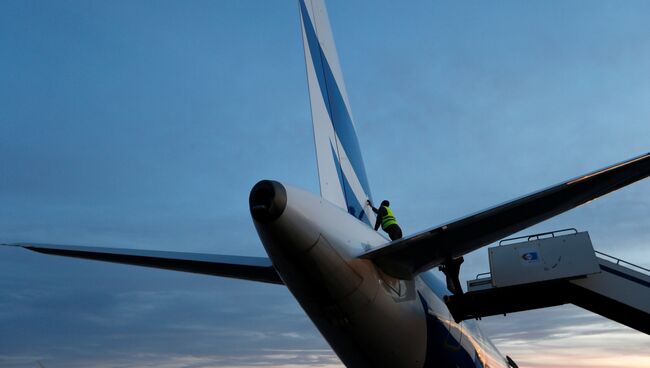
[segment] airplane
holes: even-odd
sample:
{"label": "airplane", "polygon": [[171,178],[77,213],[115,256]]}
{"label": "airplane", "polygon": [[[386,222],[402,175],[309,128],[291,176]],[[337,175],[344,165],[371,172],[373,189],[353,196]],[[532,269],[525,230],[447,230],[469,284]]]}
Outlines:
{"label": "airplane", "polygon": [[249,200],[251,216],[268,257],[249,257],[31,243],[21,242],[13,245],[41,253],[97,260],[285,285],[293,295],[344,364],[349,367],[515,367],[514,361],[500,353],[482,332],[477,321],[455,322],[444,300],[452,291],[430,272],[436,267],[453,267],[463,255],[642,179],[650,175],[650,153],[572,179],[528,195],[391,242],[373,229],[375,215],[367,203],[372,197],[353,121],[324,2],[320,0],[298,0],[307,71],[321,195],[316,195],[277,181],[263,179],[251,189]]}

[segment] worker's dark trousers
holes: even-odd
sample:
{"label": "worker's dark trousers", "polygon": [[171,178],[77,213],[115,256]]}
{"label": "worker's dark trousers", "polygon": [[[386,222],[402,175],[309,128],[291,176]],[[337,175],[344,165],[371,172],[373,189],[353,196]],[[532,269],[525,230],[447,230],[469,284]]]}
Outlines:
{"label": "worker's dark trousers", "polygon": [[394,240],[402,238],[402,232],[400,227],[396,224],[392,224],[385,229],[384,230],[389,236],[391,240]]}

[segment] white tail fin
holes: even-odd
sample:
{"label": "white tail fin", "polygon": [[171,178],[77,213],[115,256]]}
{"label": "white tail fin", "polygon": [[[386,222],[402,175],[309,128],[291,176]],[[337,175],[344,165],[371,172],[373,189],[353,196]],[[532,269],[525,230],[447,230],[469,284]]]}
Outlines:
{"label": "white tail fin", "polygon": [[366,203],[371,197],[369,186],[342,76],[325,6],[323,0],[299,0],[300,7],[302,30],[317,158],[321,195],[325,199],[347,210],[350,214],[372,226],[375,220],[375,215]]}

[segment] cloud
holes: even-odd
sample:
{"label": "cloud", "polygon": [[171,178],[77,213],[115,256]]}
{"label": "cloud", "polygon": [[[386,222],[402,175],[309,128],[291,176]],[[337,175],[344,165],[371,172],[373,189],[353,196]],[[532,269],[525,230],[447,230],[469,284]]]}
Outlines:
{"label": "cloud", "polygon": [[502,353],[509,355],[522,367],[543,368],[596,367],[600,368],[617,367],[647,367],[650,363],[650,359],[645,348],[648,339],[647,335],[570,305],[566,305],[547,309],[517,313],[506,316],[497,316],[483,319],[482,327]]}
{"label": "cloud", "polygon": [[[49,257],[19,249],[8,249],[0,260],[0,267],[6,277],[0,278],[0,321],[3,327],[0,336],[0,353],[9,368],[40,359],[48,366],[101,366],[144,366],[162,361],[174,367],[244,366],[256,364],[267,366],[288,366],[299,363],[327,366],[334,354],[284,287],[172,272],[55,257]],[[35,273],[34,263],[44,271]]]}
{"label": "cloud", "polygon": [[288,350],[262,350],[255,354],[247,356],[225,355],[186,355],[159,353],[153,354],[144,353],[124,354],[117,354],[104,358],[100,356],[75,358],[69,360],[63,365],[55,359],[44,357],[20,356],[0,356],[0,366],[23,367],[37,367],[38,361],[46,368],[66,367],[73,368],[91,367],[104,368],[137,368],[146,367],[169,368],[247,368],[257,367],[294,368],[306,366],[324,368],[341,368],[340,363],[334,353],[328,350]]}

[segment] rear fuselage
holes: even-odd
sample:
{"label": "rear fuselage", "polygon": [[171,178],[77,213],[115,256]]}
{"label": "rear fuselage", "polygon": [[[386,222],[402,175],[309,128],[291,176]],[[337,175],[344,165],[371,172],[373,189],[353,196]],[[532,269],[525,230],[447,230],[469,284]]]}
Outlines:
{"label": "rear fuselage", "polygon": [[483,338],[475,322],[455,324],[442,298],[448,292],[442,282],[432,274],[423,274],[410,280],[397,279],[385,274],[370,261],[356,258],[362,253],[386,243],[387,239],[340,208],[315,195],[271,181],[261,181],[251,191],[251,210],[258,233],[270,258],[288,288],[346,366],[352,367],[483,367],[487,361],[490,367],[507,366],[504,359],[487,339]]}

